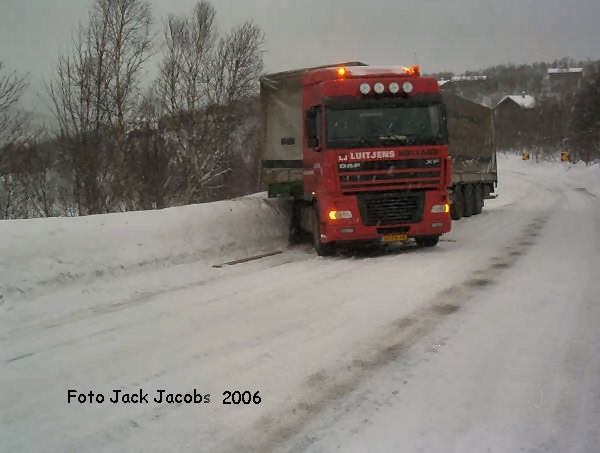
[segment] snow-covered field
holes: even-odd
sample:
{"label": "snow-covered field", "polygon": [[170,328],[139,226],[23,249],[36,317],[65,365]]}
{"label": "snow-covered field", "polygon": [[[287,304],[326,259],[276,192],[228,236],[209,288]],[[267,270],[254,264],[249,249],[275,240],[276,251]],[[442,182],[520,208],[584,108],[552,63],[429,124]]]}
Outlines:
{"label": "snow-covered field", "polygon": [[[487,201],[482,215],[458,221],[434,249],[399,248],[377,256],[318,258],[307,246],[286,247],[286,216],[281,205],[261,194],[230,201],[156,211],[60,219],[0,221],[0,451],[179,451],[284,452],[597,451],[600,437],[600,166],[525,162],[511,155],[499,160],[500,198]],[[161,390],[175,394],[210,394],[210,403],[157,403]],[[147,393],[148,403],[110,403],[115,389],[134,394]],[[284,252],[248,263],[216,268],[212,265],[271,251]],[[251,404],[222,404],[226,391],[250,392]],[[104,403],[68,401],[68,392],[104,394]]]}

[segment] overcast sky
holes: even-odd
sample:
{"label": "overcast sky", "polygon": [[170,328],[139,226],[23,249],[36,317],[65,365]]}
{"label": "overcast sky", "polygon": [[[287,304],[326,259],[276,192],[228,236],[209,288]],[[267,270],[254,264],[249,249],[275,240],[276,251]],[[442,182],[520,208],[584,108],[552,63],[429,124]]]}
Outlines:
{"label": "overcast sky", "polygon": [[[600,0],[262,0],[213,0],[220,30],[225,31],[234,25],[251,19],[264,30],[267,36],[265,59],[266,70],[270,72],[357,59],[372,64],[410,65],[418,62],[424,72],[452,71],[457,73],[498,64],[548,61],[565,56],[581,59],[600,59]],[[0,59],[10,68],[29,73],[33,85],[26,99],[33,99],[32,91],[41,91],[42,80],[50,78],[58,54],[68,46],[72,30],[78,21],[86,19],[92,0],[0,0]],[[156,21],[160,22],[169,12],[178,13],[190,12],[196,0],[151,0]]]}

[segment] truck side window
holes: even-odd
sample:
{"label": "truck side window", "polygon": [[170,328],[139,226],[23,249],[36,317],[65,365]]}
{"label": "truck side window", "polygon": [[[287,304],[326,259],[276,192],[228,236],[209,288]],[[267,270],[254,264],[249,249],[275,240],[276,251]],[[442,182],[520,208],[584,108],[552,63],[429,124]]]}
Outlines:
{"label": "truck side window", "polygon": [[321,106],[317,106],[319,107],[315,107],[316,115],[315,114],[316,130],[316,136],[320,145],[322,142],[322,111]]}

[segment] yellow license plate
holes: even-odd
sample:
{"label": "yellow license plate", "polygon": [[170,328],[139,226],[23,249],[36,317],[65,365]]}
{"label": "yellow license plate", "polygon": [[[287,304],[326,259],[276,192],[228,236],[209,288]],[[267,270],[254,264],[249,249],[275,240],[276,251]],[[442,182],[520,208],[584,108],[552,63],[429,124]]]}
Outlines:
{"label": "yellow license plate", "polygon": [[387,242],[406,241],[408,238],[406,234],[387,234],[382,236],[382,242]]}

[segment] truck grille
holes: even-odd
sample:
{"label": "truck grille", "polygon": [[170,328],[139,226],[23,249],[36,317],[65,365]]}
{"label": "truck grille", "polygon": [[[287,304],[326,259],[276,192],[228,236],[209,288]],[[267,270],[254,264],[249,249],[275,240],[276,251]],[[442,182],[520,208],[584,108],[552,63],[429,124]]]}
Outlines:
{"label": "truck grille", "polygon": [[364,193],[357,195],[360,212],[364,225],[368,226],[413,223],[421,221],[423,215],[423,211],[425,195],[424,191],[415,191],[411,192]]}
{"label": "truck grille", "polygon": [[340,187],[342,191],[346,193],[372,190],[379,187],[416,188],[439,186],[442,175],[441,162],[440,158],[420,159],[373,161],[339,162],[338,167]]}
{"label": "truck grille", "polygon": [[430,172],[415,172],[395,173],[355,175],[340,176],[340,182],[343,184],[349,182],[359,182],[384,181],[388,180],[411,179],[432,180],[436,183],[440,177],[440,171],[432,171]]}

